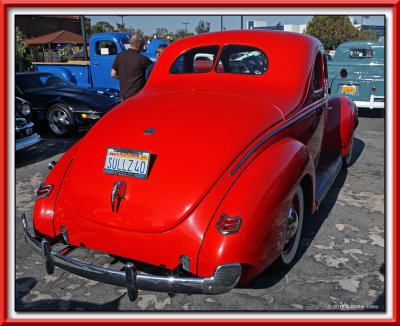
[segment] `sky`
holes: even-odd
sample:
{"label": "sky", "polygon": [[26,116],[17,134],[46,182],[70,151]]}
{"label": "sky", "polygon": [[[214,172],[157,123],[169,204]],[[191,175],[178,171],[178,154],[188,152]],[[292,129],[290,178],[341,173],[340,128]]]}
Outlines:
{"label": "sky", "polygon": [[[85,16],[91,19],[91,24],[94,25],[100,21],[105,21],[116,27],[116,23],[124,23],[126,27],[138,28],[142,29],[145,35],[153,34],[157,28],[166,28],[171,32],[176,32],[177,29],[183,29],[187,28],[187,32],[194,33],[199,21],[203,20],[210,23],[210,31],[221,31],[221,16],[217,15],[211,16],[198,16],[194,15],[190,16],[186,15],[172,16],[163,15],[155,16],[139,16],[128,15],[124,16],[112,15],[108,16],[92,15]],[[274,15],[268,16],[265,15],[261,16],[243,16],[243,28],[246,28],[246,22],[251,20],[266,21],[268,26],[272,26],[279,23],[283,24],[306,24],[314,16],[299,16],[295,15],[279,16]],[[237,29],[241,29],[241,16],[233,15],[223,15],[222,20],[223,28],[227,30]],[[384,25],[384,15],[377,16],[364,16],[363,20],[363,24],[372,25]],[[361,16],[353,16],[359,24],[361,21]]]}

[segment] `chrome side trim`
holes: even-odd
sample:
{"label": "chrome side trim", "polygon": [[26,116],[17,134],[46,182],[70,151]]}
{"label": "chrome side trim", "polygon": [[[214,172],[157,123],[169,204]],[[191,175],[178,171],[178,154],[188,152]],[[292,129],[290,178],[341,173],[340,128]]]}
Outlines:
{"label": "chrome side trim", "polygon": [[127,287],[129,298],[135,301],[138,289],[142,290],[172,293],[195,294],[218,294],[225,293],[233,289],[238,282],[241,276],[241,265],[238,263],[228,263],[217,266],[212,276],[203,278],[191,277],[158,276],[137,273],[133,264],[128,262],[125,267],[125,271],[107,269],[102,267],[87,264],[63,255],[53,250],[49,242],[45,239],[38,239],[30,234],[28,228],[25,213],[21,216],[24,228],[24,236],[25,240],[35,251],[44,256],[46,263],[46,271],[51,274],[56,266],[75,274],[93,280],[118,286]]}
{"label": "chrome side trim", "polygon": [[18,140],[16,140],[16,151],[20,150],[27,147],[31,146],[41,141],[41,137],[37,134],[36,133],[32,135]]}
{"label": "chrome side trim", "polygon": [[317,102],[316,104],[310,105],[310,108],[306,109],[306,111],[300,115],[289,121],[285,124],[266,136],[262,139],[255,145],[253,147],[241,160],[230,173],[229,176],[233,176],[249,157],[261,146],[267,141],[274,136],[283,130],[289,127],[320,107],[325,104],[326,104],[326,99],[324,98]]}

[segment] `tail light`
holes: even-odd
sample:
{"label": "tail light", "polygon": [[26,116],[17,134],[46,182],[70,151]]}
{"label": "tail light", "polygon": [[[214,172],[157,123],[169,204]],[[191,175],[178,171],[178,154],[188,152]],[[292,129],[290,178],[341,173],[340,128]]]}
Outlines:
{"label": "tail light", "polygon": [[50,184],[49,185],[41,184],[38,189],[37,192],[37,199],[39,199],[47,197],[50,195],[53,189],[54,185]]}
{"label": "tail light", "polygon": [[224,213],[222,213],[217,222],[216,226],[219,232],[224,235],[232,234],[237,233],[241,225],[241,217],[230,217],[228,216]]}

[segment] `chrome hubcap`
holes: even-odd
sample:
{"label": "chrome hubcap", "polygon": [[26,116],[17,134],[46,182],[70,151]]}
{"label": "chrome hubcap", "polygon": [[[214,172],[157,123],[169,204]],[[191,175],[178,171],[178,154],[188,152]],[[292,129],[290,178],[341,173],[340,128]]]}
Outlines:
{"label": "chrome hubcap", "polygon": [[294,208],[292,207],[291,206],[288,217],[288,222],[286,231],[284,245],[288,244],[292,238],[296,235],[298,227],[298,221],[299,223],[298,215]]}
{"label": "chrome hubcap", "polygon": [[52,130],[57,134],[63,134],[67,132],[69,128],[70,124],[70,122],[68,118],[68,115],[62,110],[57,110],[53,111],[49,119],[49,123]]}

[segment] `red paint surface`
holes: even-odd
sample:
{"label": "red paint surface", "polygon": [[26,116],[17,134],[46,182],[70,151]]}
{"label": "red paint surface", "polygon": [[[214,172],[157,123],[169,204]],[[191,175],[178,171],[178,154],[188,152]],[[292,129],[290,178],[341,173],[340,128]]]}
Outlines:
{"label": "red paint surface", "polygon": [[[42,233],[50,227],[52,211],[47,208],[54,207],[54,229],[57,234],[62,226],[68,229],[69,243],[173,269],[178,265],[180,255],[188,255],[191,263],[191,272],[200,276],[210,276],[218,265],[229,262],[238,262],[244,266],[242,282],[250,280],[276,259],[283,247],[283,238],[278,236],[285,233],[287,215],[294,190],[304,177],[311,179],[310,198],[314,198],[314,167],[320,156],[325,123],[324,98],[310,100],[309,84],[319,42],[312,38],[293,33],[236,31],[238,32],[213,33],[185,39],[174,43],[165,50],[149,82],[141,93],[113,109],[92,128],[76,148],[68,153],[60,166],[51,173],[46,181],[61,189],[47,198],[38,200],[35,211],[35,226]],[[170,66],[183,51],[197,46],[209,45],[244,44],[260,48],[268,56],[269,66],[264,75],[246,75],[211,73],[175,75],[169,74]],[[114,147],[150,151],[155,158],[146,180],[103,173],[108,146]],[[243,226],[236,235],[223,237],[215,228],[216,220],[223,211],[229,216],[242,216]],[[340,119],[328,119],[327,125],[337,129],[354,123],[355,116],[347,113],[348,106],[340,105],[333,111],[340,111]],[[117,212],[111,210],[111,192],[115,182],[127,181],[127,190]],[[298,47],[301,59],[299,64],[288,67],[287,62],[292,56],[289,50],[294,44]],[[156,129],[153,135],[143,135],[147,127]],[[233,168],[239,165],[239,169],[232,175]],[[243,243],[240,252],[234,249]],[[262,232],[256,232],[262,224]],[[340,102],[349,100],[341,97]],[[339,139],[338,149],[342,147]]]}

